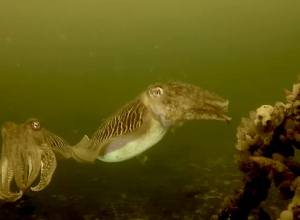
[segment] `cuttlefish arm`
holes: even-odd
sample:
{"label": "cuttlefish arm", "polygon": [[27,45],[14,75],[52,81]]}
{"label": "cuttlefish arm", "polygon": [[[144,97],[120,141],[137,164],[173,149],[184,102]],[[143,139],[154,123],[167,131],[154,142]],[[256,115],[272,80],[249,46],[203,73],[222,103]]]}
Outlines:
{"label": "cuttlefish arm", "polygon": [[40,160],[40,181],[37,186],[31,188],[32,191],[39,191],[45,188],[50,182],[57,165],[56,157],[54,152],[56,152],[60,154],[66,158],[70,158],[71,154],[70,147],[66,141],[48,130],[44,128],[40,128],[43,133],[43,139],[39,145],[39,149],[41,153]]}
{"label": "cuttlefish arm", "polygon": [[44,147],[42,150],[41,163],[41,168],[40,181],[38,185],[34,187],[31,187],[31,190],[34,191],[39,191],[45,188],[50,182],[53,174],[56,168],[57,164],[55,157],[55,155],[52,150],[47,147]]}
{"label": "cuttlefish arm", "polygon": [[126,160],[138,155],[160,141],[167,131],[174,126],[180,125],[185,121],[196,119],[207,119],[220,120],[228,122],[232,119],[225,115],[229,102],[215,94],[192,85],[180,82],[171,82],[164,84],[156,84],[151,86],[134,100],[129,103],[122,108],[115,114],[108,118],[95,133],[90,140],[85,136],[78,145],[72,148],[72,155],[77,161],[84,162],[93,162],[96,158],[103,161],[110,162],[114,162]]}
{"label": "cuttlefish arm", "polygon": [[31,188],[32,191],[39,191],[45,188],[50,182],[57,165],[56,156],[54,152],[56,152],[60,154],[64,157],[66,158],[70,158],[71,156],[70,146],[68,144],[65,140],[54,134],[48,130],[44,128],[42,128],[43,134],[44,132],[45,142],[40,146],[41,152],[41,161],[40,166],[41,164],[40,173],[40,181],[37,186]]}
{"label": "cuttlefish arm", "polygon": [[3,153],[5,154],[2,149],[2,152],[1,157],[3,154],[3,161],[2,159],[0,164],[1,168],[0,177],[1,182],[0,193],[0,199],[12,202],[17,200],[21,198],[23,194],[23,193],[20,189],[18,193],[14,193],[10,191],[10,187],[13,177],[13,171],[12,166],[7,159],[7,158]]}

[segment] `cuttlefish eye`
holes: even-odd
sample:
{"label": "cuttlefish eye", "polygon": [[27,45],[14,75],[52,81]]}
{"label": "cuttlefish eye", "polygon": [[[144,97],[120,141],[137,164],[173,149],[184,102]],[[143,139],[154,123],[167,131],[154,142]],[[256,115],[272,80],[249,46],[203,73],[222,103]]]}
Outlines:
{"label": "cuttlefish eye", "polygon": [[40,130],[41,128],[39,121],[33,121],[31,125],[33,130]]}
{"label": "cuttlefish eye", "polygon": [[162,95],[163,93],[163,89],[160,87],[153,87],[155,88],[150,88],[149,91],[150,96],[153,97],[158,97]]}

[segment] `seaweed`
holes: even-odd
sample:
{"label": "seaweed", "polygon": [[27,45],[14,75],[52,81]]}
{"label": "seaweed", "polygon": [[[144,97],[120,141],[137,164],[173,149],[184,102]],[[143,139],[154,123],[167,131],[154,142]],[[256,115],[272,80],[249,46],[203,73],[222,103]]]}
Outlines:
{"label": "seaweed", "polygon": [[283,90],[287,103],[277,102],[274,106],[268,105],[263,105],[256,110],[251,112],[248,118],[243,118],[241,123],[237,130],[237,139],[236,147],[238,152],[235,156],[235,161],[243,174],[243,186],[235,191],[232,196],[225,198],[218,213],[218,219],[223,220],[223,219],[240,220],[247,219],[251,211],[256,208],[260,208],[258,219],[270,219],[268,213],[260,207],[261,203],[263,201],[267,199],[271,184],[278,188],[282,198],[292,199],[286,210],[282,210],[278,220],[288,220],[299,219],[300,209],[300,163],[295,160],[295,150],[300,150],[300,83],[293,85],[293,91]]}

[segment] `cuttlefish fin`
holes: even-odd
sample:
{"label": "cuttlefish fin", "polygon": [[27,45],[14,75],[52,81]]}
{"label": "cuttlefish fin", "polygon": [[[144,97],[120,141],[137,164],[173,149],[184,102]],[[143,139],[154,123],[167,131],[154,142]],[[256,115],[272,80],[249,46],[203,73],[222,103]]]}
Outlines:
{"label": "cuttlefish fin", "polygon": [[90,142],[90,140],[87,135],[84,135],[84,136],[79,143],[75,146],[71,147],[72,155],[73,158],[77,161],[82,163],[86,162],[93,163],[96,158],[95,152],[90,152],[87,147],[89,146]]}
{"label": "cuttlefish fin", "polygon": [[52,150],[48,148],[44,148],[42,152],[41,163],[41,170],[40,181],[37,186],[31,188],[32,191],[39,191],[45,188],[50,182],[53,174],[56,168],[57,164],[55,155]]}
{"label": "cuttlefish fin", "polygon": [[13,202],[21,198],[23,194],[24,193],[20,190],[18,193],[14,193],[10,191],[10,185],[12,181],[13,177],[13,170],[7,159],[2,155],[1,162],[1,168],[0,177],[1,182],[0,189],[0,199],[2,199],[9,202]]}

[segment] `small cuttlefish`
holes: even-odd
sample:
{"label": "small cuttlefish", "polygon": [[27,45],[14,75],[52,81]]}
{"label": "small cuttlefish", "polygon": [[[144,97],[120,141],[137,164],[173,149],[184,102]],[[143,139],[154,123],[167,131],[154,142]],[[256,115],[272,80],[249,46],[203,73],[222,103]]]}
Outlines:
{"label": "small cuttlefish", "polygon": [[109,162],[117,162],[129,159],[140,154],[160,141],[169,129],[175,126],[181,125],[184,121],[196,119],[211,119],[229,122],[232,119],[223,114],[227,111],[229,101],[222,98],[214,93],[204,90],[192,85],[176,81],[172,81],[164,84],[158,83],[150,86],[135,99],[127,104],[113,115],[106,119],[100,127],[94,134],[90,140],[86,135],[75,147],[71,147],[72,155],[78,162],[93,162],[96,158],[102,161]]}
{"label": "small cuttlefish", "polygon": [[[66,158],[71,157],[68,144],[63,139],[42,127],[37,119],[32,118],[19,125],[12,122],[7,122],[2,126],[1,131],[2,141],[3,141],[0,160],[0,199],[7,200],[5,201],[13,202],[21,198],[23,194],[39,176],[40,180],[36,186],[31,188],[32,191],[39,191],[45,188],[50,182],[57,165],[55,152],[60,154]],[[11,187],[13,179],[15,180],[16,186],[20,189],[19,192],[11,192]]]}

